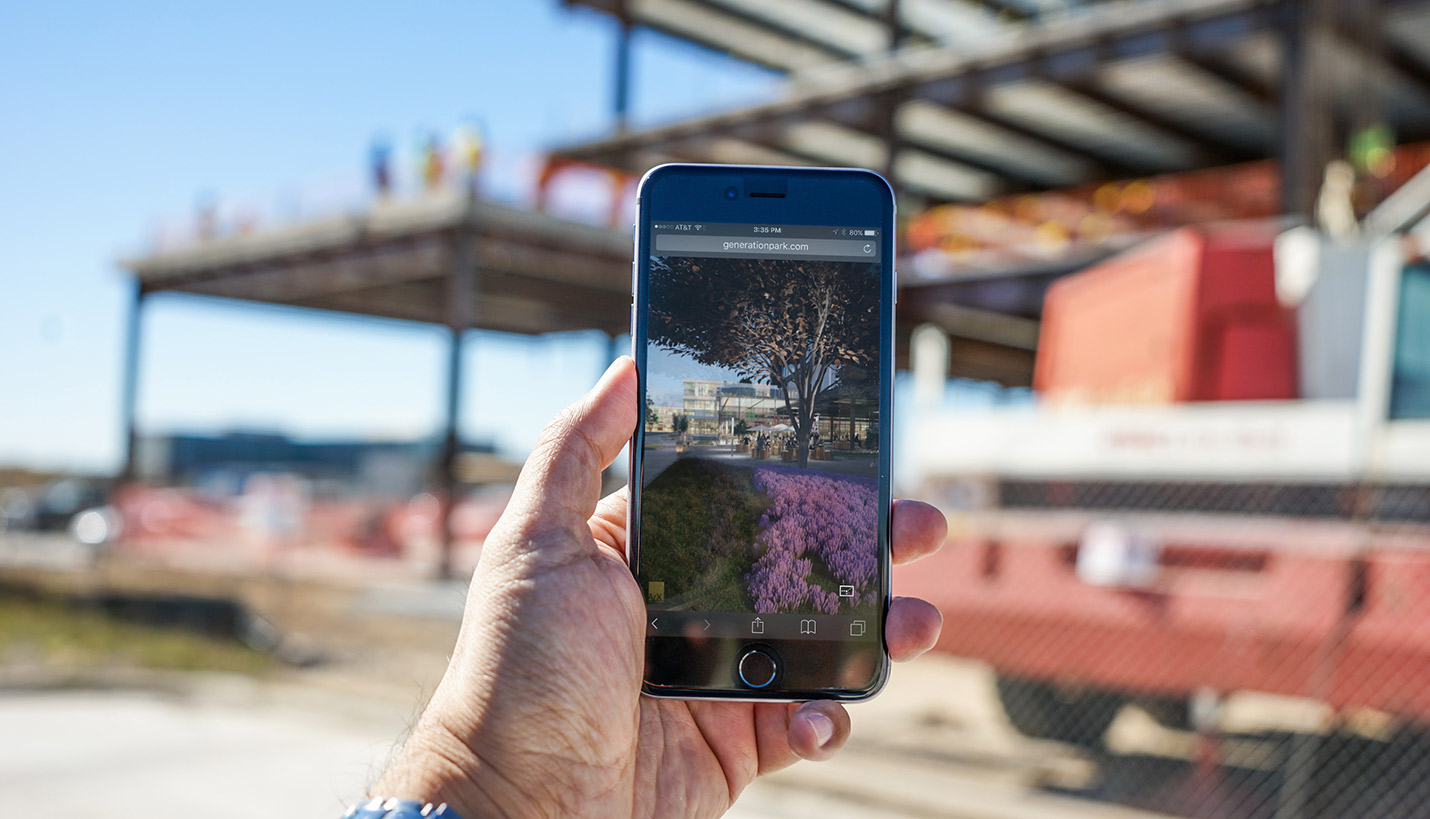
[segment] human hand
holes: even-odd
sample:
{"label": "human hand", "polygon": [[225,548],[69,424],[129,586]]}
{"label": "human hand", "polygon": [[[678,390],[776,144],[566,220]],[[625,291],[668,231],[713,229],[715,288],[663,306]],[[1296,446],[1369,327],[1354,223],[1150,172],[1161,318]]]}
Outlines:
{"label": "human hand", "polygon": [[[646,606],[625,560],[626,491],[599,500],[600,475],[629,440],[637,420],[637,386],[633,361],[623,357],[613,364],[593,390],[550,424],[524,467],[508,507],[488,537],[471,584],[460,634],[446,674],[405,746],[373,791],[378,795],[450,804],[466,819],[497,816],[668,817],[721,815],[753,779],[803,759],[825,760],[843,746],[850,732],[847,711],[837,702],[775,703],[665,700],[641,697]],[[893,660],[908,661],[928,650],[937,639],[942,615],[922,599],[894,598],[887,617],[885,639]],[[893,511],[893,561],[902,564],[936,552],[947,533],[943,516],[927,504],[900,500]]]}

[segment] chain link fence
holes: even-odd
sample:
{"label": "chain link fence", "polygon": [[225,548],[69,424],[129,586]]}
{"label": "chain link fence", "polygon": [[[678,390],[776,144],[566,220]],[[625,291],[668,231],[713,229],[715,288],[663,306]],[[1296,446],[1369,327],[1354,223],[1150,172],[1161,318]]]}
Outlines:
{"label": "chain link fence", "polygon": [[1094,780],[1058,792],[1168,816],[1240,819],[1430,818],[1430,486],[1422,484],[963,479],[932,483],[931,492],[951,514],[954,532],[936,564],[902,576],[899,592],[929,596],[945,611],[941,652],[985,662],[995,671],[997,696],[1012,727],[1029,740],[1078,749],[1097,763]]}

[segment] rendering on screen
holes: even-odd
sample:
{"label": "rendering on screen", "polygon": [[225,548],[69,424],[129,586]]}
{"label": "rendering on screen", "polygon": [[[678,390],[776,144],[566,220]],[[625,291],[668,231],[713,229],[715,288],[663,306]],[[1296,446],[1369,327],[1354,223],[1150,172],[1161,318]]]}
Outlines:
{"label": "rendering on screen", "polygon": [[[818,247],[817,242],[759,241],[715,243],[720,256],[656,255],[650,259],[647,346],[647,399],[642,467],[640,582],[651,611],[872,617],[880,606],[878,454],[880,265],[875,261],[828,258],[759,257],[760,252]],[[810,619],[797,621],[803,636],[862,637],[865,620],[829,624]],[[858,256],[874,244],[836,243],[853,245]]]}

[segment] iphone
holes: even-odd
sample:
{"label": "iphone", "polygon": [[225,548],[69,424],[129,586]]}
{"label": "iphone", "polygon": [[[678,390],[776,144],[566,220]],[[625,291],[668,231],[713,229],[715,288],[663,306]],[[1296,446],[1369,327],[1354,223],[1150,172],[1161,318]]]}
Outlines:
{"label": "iphone", "polygon": [[663,164],[647,173],[640,184],[633,274],[632,339],[643,405],[631,449],[627,559],[646,600],[645,694],[660,697],[770,700],[867,699],[881,688],[889,671],[883,628],[890,597],[890,459],[893,343],[895,206],[892,191],[882,176],[866,170]]}

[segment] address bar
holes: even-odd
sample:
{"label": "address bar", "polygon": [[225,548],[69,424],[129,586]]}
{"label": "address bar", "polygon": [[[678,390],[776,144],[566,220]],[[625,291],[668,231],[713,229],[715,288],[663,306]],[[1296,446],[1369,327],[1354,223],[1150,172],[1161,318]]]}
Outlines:
{"label": "address bar", "polygon": [[740,236],[686,235],[659,234],[655,238],[655,253],[692,253],[702,255],[724,255],[750,257],[808,258],[826,256],[876,258],[878,254],[878,243],[875,239],[861,240],[806,238],[793,239]]}

